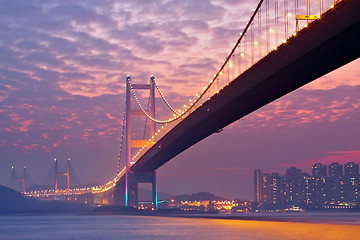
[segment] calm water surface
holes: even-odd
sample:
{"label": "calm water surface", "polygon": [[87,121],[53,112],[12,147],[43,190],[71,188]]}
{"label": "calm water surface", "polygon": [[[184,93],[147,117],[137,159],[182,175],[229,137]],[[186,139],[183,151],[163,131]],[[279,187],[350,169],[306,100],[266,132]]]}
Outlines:
{"label": "calm water surface", "polygon": [[[69,215],[59,216],[0,216],[0,239],[129,239],[157,239],[161,240],[166,239],[253,239],[330,239],[360,239],[360,214],[356,214],[326,215],[284,215],[284,220],[298,218],[302,221],[309,219],[309,222],[288,222],[244,220],[213,219],[191,218],[163,217],[139,216],[105,215],[73,216]],[[278,220],[281,215],[273,215]],[[269,214],[266,218],[269,220]],[[258,217],[262,215],[255,215]]]}

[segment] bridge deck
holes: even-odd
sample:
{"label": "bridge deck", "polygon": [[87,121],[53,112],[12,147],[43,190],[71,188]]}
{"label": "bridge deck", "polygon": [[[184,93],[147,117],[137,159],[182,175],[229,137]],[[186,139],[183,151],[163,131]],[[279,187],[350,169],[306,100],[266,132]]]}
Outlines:
{"label": "bridge deck", "polygon": [[233,81],[221,91],[197,109],[165,135],[136,162],[131,168],[131,172],[146,172],[155,170],[180,153],[213,133],[244,116],[318,78],[360,57],[360,1],[354,0],[344,0],[336,6],[336,10],[325,13],[320,19],[313,22],[285,44],[281,45],[277,50],[270,53]]}

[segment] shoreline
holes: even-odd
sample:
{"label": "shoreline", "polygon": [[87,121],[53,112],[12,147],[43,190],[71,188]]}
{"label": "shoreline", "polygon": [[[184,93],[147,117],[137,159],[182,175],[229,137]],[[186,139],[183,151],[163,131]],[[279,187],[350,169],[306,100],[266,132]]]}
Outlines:
{"label": "shoreline", "polygon": [[266,216],[262,215],[260,216],[252,215],[240,216],[242,215],[222,214],[213,215],[211,214],[162,214],[158,215],[154,215],[152,216],[165,217],[192,218],[207,219],[229,220],[250,221],[278,222],[289,222],[300,223],[321,224],[325,224],[356,225],[360,225],[360,214],[357,214],[357,221],[352,221],[355,220],[351,218],[347,219],[339,219],[339,215],[336,214],[330,215],[307,216],[306,215],[300,216],[290,215],[286,216],[285,214],[277,216],[274,214],[270,216]]}
{"label": "shoreline", "polygon": [[146,217],[163,217],[178,218],[201,219],[226,220],[249,221],[277,222],[296,223],[322,224],[343,225],[349,225],[360,226],[360,212],[346,212],[342,213],[336,212],[331,213],[317,212],[282,213],[250,213],[246,214],[240,213],[225,214],[201,213],[172,213],[150,212],[140,212],[118,211],[111,211],[97,212],[91,211],[89,212],[67,212],[61,213],[57,212],[47,213],[12,213],[0,214],[0,217],[37,216],[123,216]]}
{"label": "shoreline", "polygon": [[299,212],[277,213],[232,213],[228,214],[220,213],[217,214],[213,213],[183,213],[149,212],[106,211],[102,212],[90,212],[83,215],[122,215],[127,216],[160,217],[185,218],[213,219],[226,220],[258,221],[279,222],[313,223],[316,224],[331,224],[354,225],[360,225],[360,212]]}

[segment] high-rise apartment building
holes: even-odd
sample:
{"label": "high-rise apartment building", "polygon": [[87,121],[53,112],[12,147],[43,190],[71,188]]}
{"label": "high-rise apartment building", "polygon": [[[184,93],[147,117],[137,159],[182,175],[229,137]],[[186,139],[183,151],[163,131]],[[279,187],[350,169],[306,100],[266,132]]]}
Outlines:
{"label": "high-rise apartment building", "polygon": [[[260,169],[254,170],[255,199],[259,204],[272,205],[281,205],[286,202],[289,205],[293,205],[305,207],[308,206],[329,206],[349,202],[360,204],[360,186],[359,165],[353,162],[349,162],[344,166],[338,163],[333,163],[328,166],[318,163],[312,165],[312,175],[303,172],[295,167],[291,167],[287,169],[284,176],[277,173],[267,174],[269,173],[262,173]],[[328,167],[328,176],[327,174]]]}
{"label": "high-rise apartment building", "polygon": [[255,196],[254,200],[259,203],[262,203],[262,191],[261,193],[262,185],[262,181],[261,170],[259,169],[255,169],[254,172],[254,178]]}
{"label": "high-rise apartment building", "polygon": [[261,201],[259,202],[263,203],[268,202],[272,202],[271,197],[271,195],[272,191],[271,186],[272,181],[270,175],[271,174],[265,173],[260,176],[262,176],[261,180],[262,178],[261,198]]}
{"label": "high-rise apartment building", "polygon": [[283,202],[284,201],[284,197],[283,190],[284,189],[283,184],[283,177],[278,173],[272,173],[270,176],[271,185],[270,183],[271,192],[270,199],[273,204],[279,204]]}
{"label": "high-rise apartment building", "polygon": [[296,168],[297,167],[291,167],[286,170],[286,172],[284,178],[284,185],[285,189],[284,189],[286,201],[290,204],[299,205],[303,202],[305,198],[304,195],[304,185],[305,183],[303,178],[303,174],[301,170]]}
{"label": "high-rise apartment building", "polygon": [[359,187],[360,183],[359,170],[359,165],[353,162],[348,162],[344,167],[344,200],[350,202],[358,202],[360,199],[359,194],[360,190]]}
{"label": "high-rise apartment building", "polygon": [[335,162],[335,163],[330,164],[328,167],[328,171],[329,175],[326,181],[328,202],[331,204],[337,204],[344,201],[344,184],[343,169],[343,165],[340,164]]}
{"label": "high-rise apartment building", "polygon": [[359,174],[359,165],[353,162],[348,162],[344,167],[344,173],[345,173],[344,175],[348,177],[353,176],[358,176]]}
{"label": "high-rise apartment building", "polygon": [[327,176],[327,172],[326,167],[325,165],[322,165],[322,163],[316,163],[316,164],[312,166],[312,176],[315,177],[322,178],[320,177],[325,177]]}
{"label": "high-rise apartment building", "polygon": [[336,162],[335,163],[331,163],[328,167],[328,169],[329,177],[336,178],[343,176],[343,166],[340,164]]}
{"label": "high-rise apartment building", "polygon": [[321,163],[316,163],[316,164],[312,166],[313,187],[313,189],[312,200],[315,205],[322,205],[327,203],[328,196],[328,192],[326,190],[327,167]]}

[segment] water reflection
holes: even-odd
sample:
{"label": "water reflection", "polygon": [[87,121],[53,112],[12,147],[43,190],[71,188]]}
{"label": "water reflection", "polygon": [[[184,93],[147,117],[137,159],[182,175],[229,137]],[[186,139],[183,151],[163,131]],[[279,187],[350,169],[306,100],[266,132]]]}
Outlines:
{"label": "water reflection", "polygon": [[301,240],[306,239],[356,239],[360,234],[360,225],[308,223],[243,220],[213,219],[193,218],[163,217],[123,216],[68,216],[0,216],[0,239],[155,239],[160,240],[207,239],[211,240],[226,239],[297,239]]}
{"label": "water reflection", "polygon": [[248,237],[252,235],[252,239],[289,239],[299,240],[324,239],[330,240],[349,239],[354,239],[355,236],[359,236],[360,232],[360,226],[356,225],[325,224],[313,223],[282,222],[262,221],[226,220],[211,220],[210,222],[216,226],[220,226],[220,228],[227,228],[235,234],[237,235],[238,239],[251,239]]}

